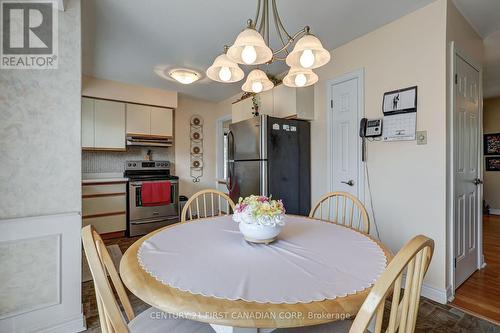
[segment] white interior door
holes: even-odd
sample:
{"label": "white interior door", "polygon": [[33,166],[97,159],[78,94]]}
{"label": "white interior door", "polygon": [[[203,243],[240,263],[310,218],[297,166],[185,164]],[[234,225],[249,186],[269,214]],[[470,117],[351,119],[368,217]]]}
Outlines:
{"label": "white interior door", "polygon": [[359,198],[363,192],[362,187],[361,158],[361,140],[358,135],[359,131],[359,122],[362,112],[361,93],[362,81],[362,76],[350,74],[343,79],[337,80],[331,83],[330,87],[331,107],[331,133],[330,137],[331,155],[331,190],[347,192]]}
{"label": "white interior door", "polygon": [[479,72],[458,55],[455,55],[456,72],[455,81],[455,88],[454,131],[454,176],[455,180],[454,201],[454,231],[455,289],[478,269],[478,220],[480,203],[479,192],[479,136],[480,132],[479,95]]}

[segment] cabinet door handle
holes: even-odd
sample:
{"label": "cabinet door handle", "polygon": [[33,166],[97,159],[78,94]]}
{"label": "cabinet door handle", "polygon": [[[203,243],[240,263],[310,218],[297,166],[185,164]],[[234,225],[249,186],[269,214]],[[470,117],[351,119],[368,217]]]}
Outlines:
{"label": "cabinet door handle", "polygon": [[350,186],[354,186],[354,181],[352,180],[348,180],[350,181],[341,181],[341,183],[346,184]]}

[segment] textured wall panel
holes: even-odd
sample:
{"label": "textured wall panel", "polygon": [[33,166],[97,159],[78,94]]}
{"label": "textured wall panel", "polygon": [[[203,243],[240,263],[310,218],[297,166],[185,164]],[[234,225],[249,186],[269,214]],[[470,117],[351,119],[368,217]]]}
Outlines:
{"label": "textured wall panel", "polygon": [[2,318],[53,305],[60,302],[59,284],[60,270],[60,235],[50,235],[36,238],[0,242],[0,318]]}

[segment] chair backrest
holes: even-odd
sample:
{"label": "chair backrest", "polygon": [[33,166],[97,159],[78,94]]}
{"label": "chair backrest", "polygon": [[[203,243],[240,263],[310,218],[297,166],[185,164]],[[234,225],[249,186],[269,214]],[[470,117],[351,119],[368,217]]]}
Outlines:
{"label": "chair backrest", "polygon": [[211,189],[203,190],[196,193],[186,202],[181,214],[181,222],[186,222],[189,216],[190,220],[199,218],[203,218],[224,215],[228,215],[235,210],[235,205],[229,196],[222,192]]}
{"label": "chair backrest", "polygon": [[345,192],[330,192],[323,196],[310,211],[309,217],[313,218],[317,218],[350,227],[367,234],[369,233],[369,218],[366,210],[363,204],[354,196]]}
{"label": "chair backrest", "polygon": [[102,239],[92,226],[88,225],[82,229],[82,240],[88,264],[93,278],[102,333],[124,333],[129,332],[127,324],[122,314],[108,279],[107,274],[109,274],[112,284],[125,311],[128,321],[132,320],[135,316],[130,302],[125,289],[111,258]]}
{"label": "chair backrest", "polygon": [[[410,240],[398,253],[389,264],[378,280],[377,280],[358,313],[350,329],[349,333],[360,333],[366,331],[373,317],[376,316],[374,333],[381,333],[386,299],[392,291],[392,300],[388,323],[385,332],[390,333],[398,332],[405,333],[414,332],[419,306],[421,289],[423,278],[428,268],[433,255],[434,241],[422,235],[419,235]],[[401,290],[403,274],[406,273],[405,280],[404,291]]]}

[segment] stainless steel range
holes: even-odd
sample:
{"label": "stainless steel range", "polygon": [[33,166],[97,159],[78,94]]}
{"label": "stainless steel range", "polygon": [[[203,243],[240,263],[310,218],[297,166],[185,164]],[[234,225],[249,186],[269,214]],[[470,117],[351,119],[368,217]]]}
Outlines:
{"label": "stainless steel range", "polygon": [[[144,235],[159,228],[179,221],[179,190],[178,177],[170,175],[170,161],[127,161],[125,165],[125,171],[124,176],[129,178],[129,182],[127,194],[128,200],[128,212],[127,235],[132,236]],[[170,202],[165,204],[150,206],[142,203],[142,185],[149,182],[170,182]]]}

